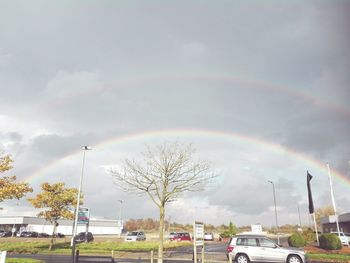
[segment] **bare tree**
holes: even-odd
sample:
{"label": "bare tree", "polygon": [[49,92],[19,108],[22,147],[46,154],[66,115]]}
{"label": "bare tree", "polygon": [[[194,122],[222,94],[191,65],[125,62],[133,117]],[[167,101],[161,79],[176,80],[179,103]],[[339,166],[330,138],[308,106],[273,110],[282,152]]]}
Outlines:
{"label": "bare tree", "polygon": [[177,142],[173,143],[166,142],[153,148],[147,147],[147,151],[142,153],[142,160],[138,161],[125,159],[120,169],[111,168],[110,172],[115,178],[115,182],[119,187],[125,191],[148,195],[152,201],[156,204],[159,209],[159,235],[158,262],[161,263],[163,260],[163,245],[164,233],[165,207],[167,203],[174,201],[184,192],[191,191],[200,191],[216,176],[210,170],[210,166],[208,162],[199,160],[194,160],[194,155],[195,151],[191,144],[185,145]]}

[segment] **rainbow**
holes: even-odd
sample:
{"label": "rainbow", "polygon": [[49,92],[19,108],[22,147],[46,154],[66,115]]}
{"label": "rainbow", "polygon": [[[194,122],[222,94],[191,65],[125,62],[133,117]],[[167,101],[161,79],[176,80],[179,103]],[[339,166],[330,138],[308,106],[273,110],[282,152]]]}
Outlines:
{"label": "rainbow", "polygon": [[81,100],[81,96],[96,95],[105,92],[119,86],[132,87],[139,87],[139,85],[144,85],[148,86],[151,83],[158,81],[164,81],[169,83],[173,83],[179,81],[204,81],[205,83],[216,82],[212,87],[217,87],[216,83],[220,82],[224,84],[228,84],[230,88],[246,88],[286,94],[288,96],[300,99],[311,104],[337,113],[341,116],[350,119],[350,110],[344,106],[339,105],[325,98],[317,96],[313,94],[301,91],[296,88],[274,84],[264,81],[233,76],[229,74],[222,73],[218,74],[212,73],[194,73],[192,74],[179,72],[174,74],[168,74],[164,73],[155,75],[149,74],[145,76],[133,76],[115,81],[110,83],[99,83],[83,90],[68,94],[64,97],[45,102],[44,104],[39,106],[49,110],[53,107],[56,108],[61,107],[69,101],[75,99]]}
{"label": "rainbow", "polygon": [[[138,141],[143,142],[150,139],[167,139],[174,137],[181,139],[181,137],[190,137],[210,139],[216,139],[216,138],[225,140],[239,142],[244,144],[263,147],[267,149],[281,154],[285,154],[301,162],[305,163],[305,174],[307,169],[312,170],[311,168],[316,168],[321,170],[327,172],[326,164],[300,152],[294,150],[268,141],[238,133],[214,130],[194,129],[169,129],[165,130],[148,131],[140,133],[133,133],[112,137],[90,146],[94,149],[98,150],[116,145],[120,145]],[[81,150],[77,150],[63,157],[53,161],[45,166],[37,170],[24,179],[24,181],[31,182],[50,174],[51,171],[63,161],[77,156],[81,154]],[[350,179],[335,169],[332,169],[332,176],[334,176],[345,183],[350,184]]]}

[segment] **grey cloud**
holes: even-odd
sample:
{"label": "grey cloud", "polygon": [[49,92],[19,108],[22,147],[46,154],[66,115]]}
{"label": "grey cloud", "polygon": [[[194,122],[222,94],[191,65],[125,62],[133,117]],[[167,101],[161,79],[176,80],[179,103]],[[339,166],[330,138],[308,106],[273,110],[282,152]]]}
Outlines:
{"label": "grey cloud", "polygon": [[[139,133],[149,130],[194,128],[233,132],[289,148],[331,164],[345,174],[349,171],[349,111],[349,52],[348,13],[350,5],[347,1],[319,2],[285,1],[270,3],[255,1],[192,2],[186,1],[167,2],[161,1],[103,1],[98,3],[82,1],[44,2],[31,3],[12,1],[0,3],[0,109],[6,123],[0,123],[0,145],[9,142],[7,150],[16,156],[14,172],[20,178],[78,149],[81,145],[100,142],[109,138],[134,132]],[[272,199],[270,186],[266,182],[267,171],[276,182],[280,204],[287,218],[287,209],[294,210],[293,203],[306,201],[296,184],[305,180],[298,176],[291,177],[297,162],[276,160],[276,156],[256,156],[250,153],[261,149],[228,145],[225,149],[207,139],[207,144],[212,143],[210,150],[204,148],[204,155],[220,159],[218,170],[242,172],[242,176],[224,177],[225,182],[217,187],[220,191],[206,191],[195,196],[210,195],[209,204],[229,208],[224,214],[238,213],[242,222],[250,215],[266,221]],[[104,201],[114,208],[113,197],[107,193],[114,188],[108,178],[100,179],[103,173],[95,168],[86,181],[87,201],[97,213],[114,215],[102,205]],[[81,167],[80,160],[75,163],[67,163],[53,172],[49,180],[62,179],[74,187]],[[138,200],[117,192],[130,200],[129,215],[137,217],[153,211],[147,204],[138,213],[131,208],[138,206]],[[89,164],[100,165],[117,161],[102,153]],[[322,200],[320,193],[325,190],[324,181],[317,183],[316,199]],[[243,166],[250,170],[256,180],[252,181],[244,178]],[[232,169],[232,161],[244,158],[245,162],[233,162],[239,169]],[[339,197],[346,196],[346,189],[340,188]],[[133,150],[114,153],[119,157]],[[230,198],[232,192],[242,198]],[[95,193],[107,189],[100,197]],[[7,133],[13,127],[14,134]],[[341,203],[346,206],[346,197]]]}

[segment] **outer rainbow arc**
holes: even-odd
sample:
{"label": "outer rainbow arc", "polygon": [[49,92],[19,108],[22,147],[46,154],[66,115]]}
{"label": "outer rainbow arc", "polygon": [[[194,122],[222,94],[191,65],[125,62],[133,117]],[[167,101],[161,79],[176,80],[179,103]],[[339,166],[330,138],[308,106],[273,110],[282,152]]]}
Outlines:
{"label": "outer rainbow arc", "polygon": [[328,109],[336,112],[345,117],[350,118],[350,110],[344,107],[330,101],[317,96],[288,87],[259,80],[233,76],[228,74],[198,73],[188,74],[190,73],[182,73],[178,74],[163,74],[153,75],[151,74],[143,76],[135,76],[115,81],[111,83],[100,83],[84,90],[71,94],[62,98],[57,101],[57,98],[53,101],[46,102],[41,106],[47,109],[52,107],[52,105],[60,106],[70,100],[76,98],[81,99],[81,96],[92,94],[97,94],[102,93],[108,90],[112,90],[115,86],[126,85],[136,85],[147,82],[160,80],[169,81],[200,80],[211,81],[209,80],[218,81],[233,82],[240,83],[244,85],[254,85],[251,89],[259,89],[277,92],[293,97],[298,98],[311,103]]}
{"label": "outer rainbow arc", "polygon": [[[263,146],[270,150],[272,150],[281,153],[285,153],[290,156],[322,170],[327,173],[326,164],[319,161],[309,156],[286,147],[253,137],[233,132],[228,132],[212,130],[196,129],[170,129],[166,130],[147,131],[140,133],[132,133],[121,136],[113,137],[90,146],[95,149],[104,148],[108,146],[126,143],[135,141],[167,136],[167,137],[184,136],[208,137],[215,138],[222,138],[230,140],[235,140],[247,144]],[[23,181],[31,182],[48,173],[63,160],[71,158],[81,153],[81,151],[77,150],[64,157],[50,163],[43,168],[36,171]],[[349,184],[350,184],[350,179],[335,169],[332,169],[332,175],[335,175],[339,179]]]}

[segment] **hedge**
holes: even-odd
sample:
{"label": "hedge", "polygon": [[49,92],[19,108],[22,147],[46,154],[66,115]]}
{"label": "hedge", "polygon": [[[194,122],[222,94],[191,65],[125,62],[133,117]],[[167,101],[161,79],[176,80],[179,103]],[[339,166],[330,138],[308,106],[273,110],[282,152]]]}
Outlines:
{"label": "hedge", "polygon": [[337,250],[342,248],[342,246],[341,242],[339,238],[336,234],[322,234],[319,239],[320,243],[320,247],[324,249],[331,250]]}
{"label": "hedge", "polygon": [[288,242],[289,246],[294,247],[304,247],[307,243],[304,237],[299,233],[295,233],[288,238]]}

